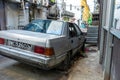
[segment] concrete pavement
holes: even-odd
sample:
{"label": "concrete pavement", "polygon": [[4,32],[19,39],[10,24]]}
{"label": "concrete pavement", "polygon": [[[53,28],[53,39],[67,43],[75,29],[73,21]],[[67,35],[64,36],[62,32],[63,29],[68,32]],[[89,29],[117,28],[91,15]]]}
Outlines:
{"label": "concrete pavement", "polygon": [[86,54],[89,56],[86,58],[80,57],[75,61],[74,62],[74,63],[69,71],[71,71],[67,74],[64,73],[64,72],[53,69],[48,71],[42,70],[35,67],[31,66],[21,63],[18,62],[7,58],[2,56],[0,56],[0,80],[103,80],[102,77],[103,77],[102,74],[102,70],[100,65],[99,64],[99,53],[98,55],[96,47],[90,47],[86,48]]}

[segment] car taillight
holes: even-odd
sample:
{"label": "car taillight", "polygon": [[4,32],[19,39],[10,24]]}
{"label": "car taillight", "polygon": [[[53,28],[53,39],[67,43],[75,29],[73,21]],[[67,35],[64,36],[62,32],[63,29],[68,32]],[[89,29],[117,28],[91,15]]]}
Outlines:
{"label": "car taillight", "polygon": [[45,51],[45,55],[50,56],[51,56],[55,53],[54,52],[53,48],[46,48]]}
{"label": "car taillight", "polygon": [[35,46],[34,48],[34,52],[40,54],[42,54],[47,56],[51,56],[55,53],[54,52],[53,48],[44,48],[39,46]]}
{"label": "car taillight", "polygon": [[35,45],[34,50],[35,53],[44,54],[45,50],[43,47],[36,46]]}
{"label": "car taillight", "polygon": [[2,38],[0,38],[0,44],[4,44],[5,42],[6,41]]}

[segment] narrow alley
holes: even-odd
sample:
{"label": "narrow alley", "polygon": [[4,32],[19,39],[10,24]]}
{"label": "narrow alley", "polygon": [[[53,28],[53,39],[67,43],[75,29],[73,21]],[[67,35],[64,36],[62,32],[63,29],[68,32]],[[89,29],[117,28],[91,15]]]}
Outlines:
{"label": "narrow alley", "polygon": [[24,64],[18,62],[1,56],[0,69],[0,80],[103,80],[103,78],[101,66],[99,63],[99,55],[97,51],[97,47],[95,46],[90,46],[86,47],[86,52],[87,56],[86,58],[80,57],[75,61],[74,62],[74,66],[73,64],[69,71],[71,72],[67,73],[63,72],[65,71],[61,71],[53,69],[48,71],[42,70],[28,65]]}
{"label": "narrow alley", "polygon": [[73,67],[71,72],[70,72],[68,80],[103,80],[103,74],[101,65],[99,63],[99,55],[97,51],[97,47],[95,46],[90,46],[86,47],[86,52],[84,53],[86,53],[88,57],[84,58],[81,58],[77,61],[76,62]]}
{"label": "narrow alley", "polygon": [[0,80],[120,80],[120,22],[120,0],[0,0]]}

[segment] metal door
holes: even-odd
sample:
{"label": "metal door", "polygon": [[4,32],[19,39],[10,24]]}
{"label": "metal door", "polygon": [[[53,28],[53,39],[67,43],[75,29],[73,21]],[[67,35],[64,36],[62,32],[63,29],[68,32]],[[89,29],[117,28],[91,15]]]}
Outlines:
{"label": "metal door", "polygon": [[120,80],[120,39],[119,39],[116,37],[114,37],[114,39],[113,43],[114,43],[112,55],[112,60],[111,73],[111,80]]}
{"label": "metal door", "polygon": [[5,22],[5,4],[4,0],[0,0],[0,30],[5,30],[6,29]]}

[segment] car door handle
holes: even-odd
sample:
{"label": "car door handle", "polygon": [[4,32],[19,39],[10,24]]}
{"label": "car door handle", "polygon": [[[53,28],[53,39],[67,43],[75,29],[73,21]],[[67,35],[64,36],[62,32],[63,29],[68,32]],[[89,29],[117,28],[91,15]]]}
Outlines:
{"label": "car door handle", "polygon": [[71,43],[73,43],[73,40],[71,40]]}

